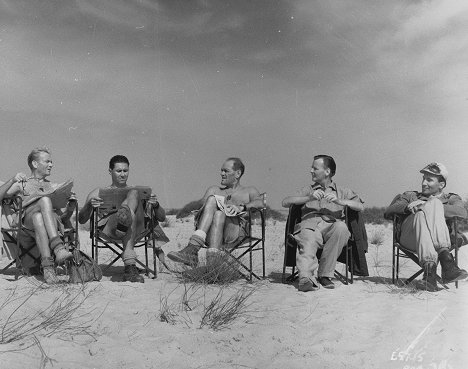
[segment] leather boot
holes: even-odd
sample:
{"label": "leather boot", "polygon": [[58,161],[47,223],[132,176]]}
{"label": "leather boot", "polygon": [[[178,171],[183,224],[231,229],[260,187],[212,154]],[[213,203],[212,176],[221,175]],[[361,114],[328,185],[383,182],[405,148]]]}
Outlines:
{"label": "leather boot", "polygon": [[433,292],[438,291],[437,282],[437,264],[433,262],[426,262],[423,267],[424,269],[423,281],[424,283],[424,289],[430,292]]}
{"label": "leather boot", "polygon": [[442,250],[439,254],[439,260],[441,264],[442,270],[442,278],[444,283],[449,283],[464,279],[468,277],[467,271],[459,268],[456,264],[454,259],[451,253],[447,250]]}
{"label": "leather boot", "polygon": [[167,256],[171,260],[175,262],[182,263],[192,267],[196,267],[198,263],[198,253],[200,246],[189,243],[183,250],[177,251],[169,252]]}

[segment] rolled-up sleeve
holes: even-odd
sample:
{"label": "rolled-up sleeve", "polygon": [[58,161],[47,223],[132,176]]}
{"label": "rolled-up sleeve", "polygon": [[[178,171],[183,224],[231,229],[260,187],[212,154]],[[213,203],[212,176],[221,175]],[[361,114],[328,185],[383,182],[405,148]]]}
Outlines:
{"label": "rolled-up sleeve", "polygon": [[312,194],[312,190],[311,186],[305,186],[296,192],[296,196],[304,197],[309,196]]}

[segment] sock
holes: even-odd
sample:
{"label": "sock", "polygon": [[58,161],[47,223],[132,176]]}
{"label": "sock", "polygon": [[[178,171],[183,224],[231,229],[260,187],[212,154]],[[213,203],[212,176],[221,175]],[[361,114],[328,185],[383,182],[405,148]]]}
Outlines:
{"label": "sock", "polygon": [[54,265],[54,259],[51,257],[42,257],[41,260],[41,266],[44,267],[53,267]]}
{"label": "sock", "polygon": [[136,263],[137,255],[135,251],[133,250],[125,250],[122,256],[122,258],[125,266],[126,265],[135,265]]}
{"label": "sock", "polygon": [[192,234],[198,236],[205,241],[206,239],[207,234],[203,231],[201,230],[197,230]]}
{"label": "sock", "polygon": [[200,248],[204,246],[205,240],[201,237],[195,234],[194,234],[190,237],[189,241],[189,245],[193,245],[198,247]]}
{"label": "sock", "polygon": [[49,242],[50,248],[51,250],[55,250],[57,248],[61,246],[63,247],[64,246],[62,241],[59,236],[58,236],[51,238]]}

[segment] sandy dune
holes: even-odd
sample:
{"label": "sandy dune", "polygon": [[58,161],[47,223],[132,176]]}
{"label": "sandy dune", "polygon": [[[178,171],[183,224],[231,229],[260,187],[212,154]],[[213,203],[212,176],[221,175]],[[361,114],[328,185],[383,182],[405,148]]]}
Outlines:
{"label": "sandy dune", "polygon": [[[10,303],[0,309],[0,338],[4,341],[15,333],[22,333],[21,322],[41,322],[41,316],[34,317],[34,312],[46,310],[57,297],[60,311],[72,310],[63,325],[36,330],[35,335],[26,332],[25,338],[0,346],[0,368],[7,368],[286,368],[454,368],[467,368],[468,350],[466,343],[468,323],[466,304],[468,300],[468,282],[461,282],[458,289],[451,285],[449,290],[431,293],[398,288],[391,286],[391,227],[368,225],[368,234],[380,232],[383,245],[371,245],[367,257],[371,277],[356,279],[354,285],[346,286],[336,282],[337,289],[305,293],[298,292],[296,286],[281,284],[284,222],[269,221],[267,229],[267,279],[250,284],[241,280],[223,289],[224,301],[239,291],[254,290],[240,316],[230,325],[218,331],[200,324],[204,307],[221,291],[218,286],[191,288],[186,301],[191,310],[183,311],[181,302],[185,285],[169,272],[160,273],[157,279],[146,279],[144,284],[122,283],[120,277],[121,267],[110,268],[101,282],[88,283],[85,287],[65,285],[44,288],[36,278],[22,278],[15,282],[13,273],[0,274],[0,301]],[[164,248],[166,252],[176,249],[185,243],[192,229],[192,220],[178,221],[171,217],[170,226],[164,229],[172,241]],[[173,324],[160,320],[161,306],[169,306]],[[460,264],[468,268],[468,246],[460,251]],[[82,249],[88,251],[90,246],[88,234],[81,230]],[[402,266],[403,276],[415,268],[408,262]],[[28,300],[9,318],[10,314],[29,296]]]}

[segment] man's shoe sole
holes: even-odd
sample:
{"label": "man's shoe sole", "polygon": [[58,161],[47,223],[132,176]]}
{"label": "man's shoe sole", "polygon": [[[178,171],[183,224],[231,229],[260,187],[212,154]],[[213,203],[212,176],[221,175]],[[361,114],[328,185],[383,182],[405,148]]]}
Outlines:
{"label": "man's shoe sole", "polygon": [[131,280],[131,278],[125,278],[124,276],[123,281],[124,282],[140,283],[144,283],[144,279],[143,278],[135,280]]}
{"label": "man's shoe sole", "polygon": [[335,287],[334,283],[330,281],[330,283],[322,283],[319,277],[318,281],[323,288],[330,289],[334,289]]}
{"label": "man's shoe sole", "polygon": [[316,291],[320,289],[320,285],[319,284],[314,277],[313,280],[308,280],[306,283],[298,285],[298,289],[301,293],[302,292]]}
{"label": "man's shoe sole", "polygon": [[446,283],[451,283],[464,280],[468,278],[468,273],[461,273],[460,275],[453,279],[448,280],[444,279],[442,279],[443,283],[448,284]]}
{"label": "man's shoe sole", "polygon": [[308,284],[306,285],[297,287],[300,292],[305,292],[316,291],[320,289],[320,287],[319,286],[311,285],[313,286],[308,286]]}

